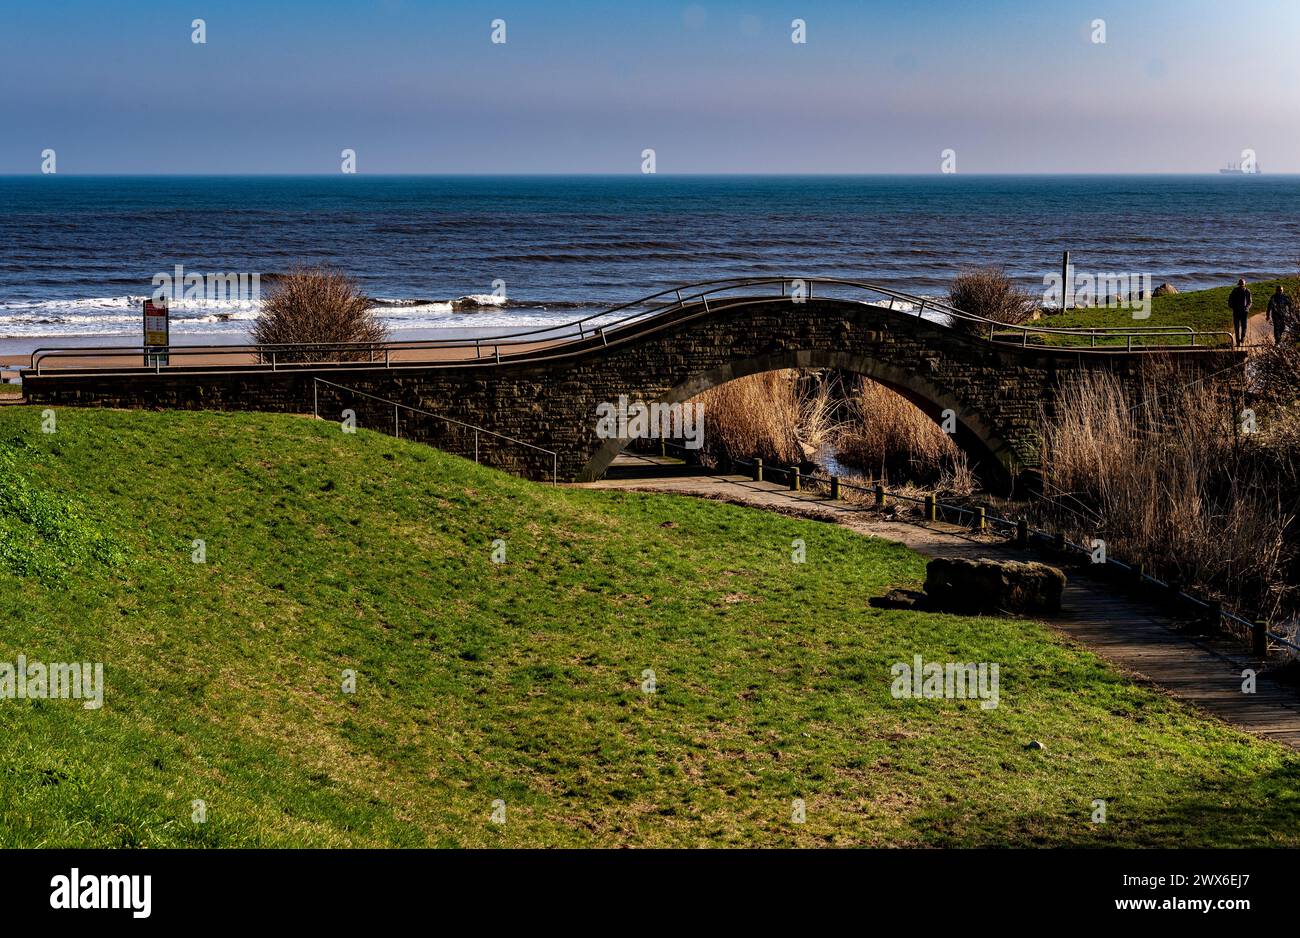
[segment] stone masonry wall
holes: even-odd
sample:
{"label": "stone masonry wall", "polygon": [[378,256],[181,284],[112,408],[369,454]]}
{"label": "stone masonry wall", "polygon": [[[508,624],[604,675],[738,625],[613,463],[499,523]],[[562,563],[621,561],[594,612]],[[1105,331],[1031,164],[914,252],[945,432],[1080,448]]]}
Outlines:
{"label": "stone masonry wall", "polygon": [[[596,436],[596,406],[626,394],[631,400],[675,402],[738,376],[784,367],[833,367],[865,374],[901,391],[935,416],[950,407],[959,421],[958,441],[988,470],[1009,480],[1037,465],[1042,414],[1055,411],[1057,390],[1069,375],[1086,368],[1107,368],[1129,381],[1141,366],[1142,354],[1090,355],[1071,351],[996,345],[910,315],[864,304],[824,299],[797,304],[787,300],[762,301],[705,312],[699,308],[682,312],[675,320],[623,338],[611,331],[607,341],[544,362],[393,368],[349,364],[309,370],[201,375],[176,371],[125,375],[24,375],[25,390],[32,403],[51,405],[241,410],[310,413],[317,404],[322,418],[338,419],[345,407],[356,411],[358,425],[393,433],[393,408],[312,382],[315,376],[556,451],[560,480],[599,476],[622,445]],[[477,446],[481,461],[537,478],[550,478],[552,456],[478,433]],[[399,417],[399,433],[472,458],[476,434],[440,420],[403,412]],[[1239,353],[1202,351],[1176,354],[1188,367],[1203,372],[1223,369]]]}

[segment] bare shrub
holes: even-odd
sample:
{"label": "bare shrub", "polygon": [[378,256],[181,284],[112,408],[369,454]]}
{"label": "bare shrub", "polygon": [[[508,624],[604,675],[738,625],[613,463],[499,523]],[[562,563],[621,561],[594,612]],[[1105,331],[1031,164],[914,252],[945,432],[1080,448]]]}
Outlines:
{"label": "bare shrub", "polygon": [[[1001,267],[976,267],[962,269],[949,288],[948,303],[956,309],[1000,323],[1019,324],[1026,322],[1038,308],[1038,297],[1021,290]],[[987,324],[965,320],[954,320],[953,326],[964,331],[978,333],[987,331]]]}
{"label": "bare shrub", "polygon": [[1257,350],[1250,359],[1248,366],[1252,388],[1264,400],[1271,404],[1286,406],[1300,402],[1300,347],[1295,342],[1284,340],[1281,344],[1265,346]]}
{"label": "bare shrub", "polygon": [[[251,331],[257,345],[312,343],[381,343],[387,338],[387,331],[372,310],[370,300],[361,293],[355,281],[341,272],[318,268],[300,268],[273,282]],[[295,349],[275,351],[276,361],[366,361],[374,354],[368,349]],[[270,359],[270,351],[260,354],[265,361]]]}
{"label": "bare shrub", "polygon": [[970,496],[979,490],[979,483],[974,470],[969,463],[965,452],[957,449],[950,466],[943,469],[935,486],[936,495]]}
{"label": "bare shrub", "polygon": [[861,378],[849,398],[849,418],[844,421],[836,438],[837,459],[842,463],[870,472],[875,478],[896,478],[914,481],[937,481],[947,474],[953,483],[973,485],[964,457],[949,435],[917,406],[898,393],[873,380]]}

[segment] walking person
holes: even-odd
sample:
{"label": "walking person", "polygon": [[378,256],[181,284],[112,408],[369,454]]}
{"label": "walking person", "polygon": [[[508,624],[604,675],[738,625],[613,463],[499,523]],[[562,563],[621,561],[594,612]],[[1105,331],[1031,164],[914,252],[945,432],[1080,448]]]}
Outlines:
{"label": "walking person", "polygon": [[1289,296],[1285,294],[1284,286],[1278,285],[1268,304],[1266,315],[1266,320],[1272,323],[1276,345],[1281,345],[1285,335],[1290,330],[1292,325],[1293,305]]}
{"label": "walking person", "polygon": [[1236,287],[1229,296],[1228,305],[1233,314],[1234,330],[1237,346],[1244,345],[1247,336],[1249,315],[1253,300],[1250,290],[1247,288],[1245,278],[1240,278]]}

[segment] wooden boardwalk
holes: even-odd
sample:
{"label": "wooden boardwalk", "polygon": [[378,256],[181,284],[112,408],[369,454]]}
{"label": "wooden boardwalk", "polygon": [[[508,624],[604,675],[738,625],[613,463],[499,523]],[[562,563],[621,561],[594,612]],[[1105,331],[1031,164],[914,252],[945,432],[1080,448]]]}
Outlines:
{"label": "wooden boardwalk", "polygon": [[[1174,621],[1157,607],[1119,592],[1092,578],[1069,572],[1060,615],[1040,619],[1136,678],[1152,683],[1215,716],[1259,736],[1300,750],[1300,689],[1260,677],[1255,694],[1242,694],[1243,669],[1262,667],[1242,644],[1226,638],[1193,638],[1175,628]],[[710,498],[787,514],[835,522],[863,534],[898,541],[928,557],[987,557],[1001,559],[1034,559],[1031,553],[1009,546],[1002,539],[978,536],[953,524],[888,520],[869,506],[830,501],[821,493],[789,491],[785,485],[753,482],[747,475],[695,475],[666,478],[615,478],[587,484],[587,487],[632,489]]]}

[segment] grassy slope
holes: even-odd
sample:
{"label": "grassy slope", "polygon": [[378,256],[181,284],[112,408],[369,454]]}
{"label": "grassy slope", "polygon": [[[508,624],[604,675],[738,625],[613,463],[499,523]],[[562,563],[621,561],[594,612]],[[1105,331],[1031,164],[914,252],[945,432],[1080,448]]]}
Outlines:
{"label": "grassy slope", "polygon": [[[298,417],[60,410],[57,435],[42,435],[38,408],[0,408],[0,533],[13,549],[0,575],[0,660],[103,660],[108,686],[104,710],[84,711],[76,701],[0,701],[0,845],[146,845],[1244,844],[1300,842],[1297,756],[1217,724],[1125,678],[1032,622],[869,609],[866,598],[920,580],[924,562],[906,549],[837,528],[714,503],[667,497],[551,489],[498,474],[415,444]],[[896,701],[889,696],[889,665],[920,652],[926,659],[1001,662],[1002,706],[989,712],[965,701]],[[1093,798],[1109,800],[1109,824],[1090,824]],[[791,798],[807,799],[807,824],[789,823]],[[508,539],[508,564],[492,564],[490,541]],[[356,695],[339,692],[343,668],[359,672]],[[808,563],[790,563],[791,538],[806,540]],[[208,823],[190,823],[193,798],[207,800]],[[642,669],[656,669],[658,694],[640,692]],[[207,564],[191,563],[191,539],[207,541]],[[496,798],[507,802],[507,824],[488,822]]]}
{"label": "grassy slope", "polygon": [[[1236,282],[1223,287],[1153,298],[1150,318],[1140,320],[1132,319],[1133,309],[1076,309],[1064,314],[1045,316],[1039,324],[1049,327],[1072,328],[1111,327],[1120,328],[1174,326],[1190,326],[1198,331],[1213,331],[1232,332],[1232,318],[1227,306],[1228,296]],[[1294,299],[1300,295],[1300,280],[1286,278],[1249,284],[1253,297],[1252,314],[1265,312],[1269,298],[1278,284],[1282,283]],[[1069,344],[1072,340],[1062,337],[1053,337],[1049,344]]]}

